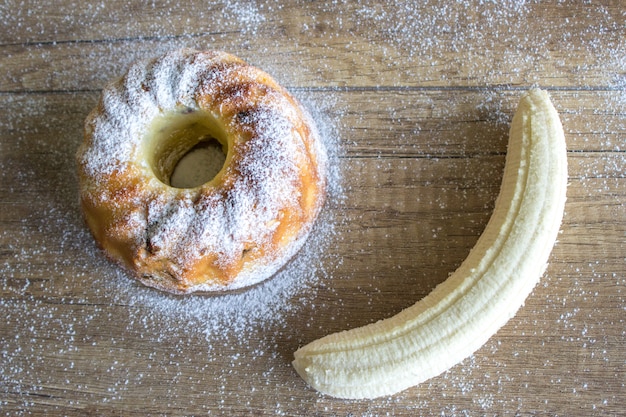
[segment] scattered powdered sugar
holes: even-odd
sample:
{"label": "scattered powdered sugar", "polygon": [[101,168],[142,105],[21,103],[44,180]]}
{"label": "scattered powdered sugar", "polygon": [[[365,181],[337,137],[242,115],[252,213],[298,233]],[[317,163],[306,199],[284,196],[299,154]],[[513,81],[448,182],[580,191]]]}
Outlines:
{"label": "scattered powdered sugar", "polygon": [[183,299],[138,286],[124,276],[110,277],[100,284],[109,288],[113,297],[111,302],[150,309],[151,315],[148,319],[157,332],[159,326],[164,326],[174,331],[182,326],[191,332],[205,335],[207,340],[219,336],[235,335],[243,340],[253,335],[256,331],[269,328],[283,321],[286,315],[294,314],[298,309],[298,304],[293,303],[294,298],[314,299],[314,283],[324,276],[328,277],[331,273],[323,267],[322,256],[328,256],[334,232],[334,226],[331,219],[322,213],[316,226],[301,250],[286,266],[273,277],[249,289],[212,296],[194,296]]}

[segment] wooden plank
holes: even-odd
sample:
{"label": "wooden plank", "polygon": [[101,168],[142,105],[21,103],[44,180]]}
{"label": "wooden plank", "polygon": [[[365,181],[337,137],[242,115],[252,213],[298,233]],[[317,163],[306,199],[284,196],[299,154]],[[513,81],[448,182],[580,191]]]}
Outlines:
{"label": "wooden plank", "polygon": [[[58,42],[79,40],[88,41],[120,38],[122,34],[131,34],[137,37],[187,36],[191,37],[208,32],[233,34],[244,33],[255,35],[260,33],[281,34],[307,41],[313,35],[316,40],[325,39],[329,31],[339,38],[342,30],[355,37],[373,29],[381,37],[401,37],[403,30],[410,33],[422,28],[440,35],[448,48],[456,45],[454,36],[462,36],[457,31],[464,27],[475,30],[484,27],[484,32],[472,35],[485,40],[491,35],[486,29],[505,29],[510,36],[501,42],[515,42],[514,31],[532,40],[552,30],[558,34],[578,33],[582,36],[592,38],[591,28],[620,29],[623,5],[620,0],[603,1],[598,7],[587,7],[574,1],[533,3],[503,2],[499,4],[485,4],[473,1],[444,3],[430,0],[416,4],[399,2],[383,4],[374,1],[346,2],[339,7],[313,2],[303,4],[288,2],[278,5],[219,0],[208,3],[200,0],[191,0],[183,4],[173,4],[166,0],[153,1],[149,6],[118,0],[111,0],[105,3],[87,3],[82,7],[76,7],[70,2],[45,3],[41,2],[22,5],[12,4],[14,13],[5,13],[2,25],[8,29],[0,34],[0,44]],[[550,21],[554,26],[532,33],[532,29]],[[493,40],[488,45],[490,49],[496,50],[504,48]],[[522,29],[521,23],[534,25]],[[421,22],[411,21],[422,16]],[[457,42],[472,39],[461,38]],[[394,22],[385,22],[393,17]],[[506,24],[508,29],[499,25]]]}
{"label": "wooden plank", "polygon": [[[341,154],[350,157],[469,157],[482,154],[504,154],[508,138],[508,126],[523,91],[494,89],[461,91],[449,90],[315,91],[295,89],[294,93],[316,117],[320,126],[329,135],[341,136]],[[67,93],[43,94],[28,93],[0,95],[0,109],[5,115],[0,131],[4,141],[0,145],[7,162],[25,151],[36,152],[39,146],[48,146],[52,142],[66,152],[82,140],[82,124],[87,115],[96,104],[99,92]],[[619,168],[619,155],[624,149],[626,103],[623,91],[571,91],[551,90],[552,100],[562,117],[569,152],[615,152],[615,167]],[[593,165],[587,165],[587,172],[595,169]]]}
{"label": "wooden plank", "polygon": [[[276,75],[284,85],[314,87],[371,87],[388,86],[453,87],[541,84],[560,87],[603,88],[619,86],[624,77],[623,64],[624,41],[623,8],[618,1],[591,8],[579,3],[563,5],[496,3],[476,9],[472,2],[406,5],[398,10],[393,4],[345,3],[339,12],[323,3],[307,3],[306,7],[294,6],[256,8],[248,3],[218,2],[208,6],[202,1],[174,7],[158,2],[151,8],[138,7],[123,1],[113,1],[67,14],[61,11],[66,4],[39,3],[20,14],[8,15],[0,36],[0,65],[7,75],[0,80],[0,91],[92,90],[101,88],[106,81],[122,74],[134,59],[151,57],[173,48],[189,47],[227,50]],[[264,44],[260,39],[272,39],[271,44]]]}

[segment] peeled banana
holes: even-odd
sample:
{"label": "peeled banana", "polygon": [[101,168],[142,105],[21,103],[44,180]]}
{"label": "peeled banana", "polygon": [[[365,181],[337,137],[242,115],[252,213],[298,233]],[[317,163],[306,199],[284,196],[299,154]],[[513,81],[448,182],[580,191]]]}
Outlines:
{"label": "peeled banana", "polygon": [[300,348],[295,352],[293,365],[300,376],[315,389],[330,396],[351,399],[372,398],[394,394],[436,376],[474,353],[517,312],[545,270],[549,256],[558,234],[563,216],[567,183],[567,162],[564,132],[557,112],[551,103],[548,92],[533,88],[522,97],[511,124],[503,180],[493,213],[483,233],[466,259],[456,271],[427,296],[393,317],[362,327],[329,335]]}

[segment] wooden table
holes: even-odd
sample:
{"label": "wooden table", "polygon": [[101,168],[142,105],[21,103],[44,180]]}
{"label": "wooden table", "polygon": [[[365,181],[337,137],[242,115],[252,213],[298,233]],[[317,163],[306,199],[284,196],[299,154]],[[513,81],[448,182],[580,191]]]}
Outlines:
{"label": "wooden table", "polygon": [[[626,3],[622,0],[587,3],[578,2],[472,1],[325,2],[171,1],[48,1],[6,2],[0,6],[0,292],[0,410],[7,415],[314,415],[361,416],[384,415],[623,415],[626,411],[626,207]],[[102,256],[85,226],[78,206],[74,154],[82,138],[83,122],[106,82],[124,73],[131,62],[181,47],[227,50],[270,72],[311,110],[324,135],[333,165],[330,197],[316,229],[302,252],[274,279],[247,292],[221,297],[169,297],[138,285]],[[548,89],[561,116],[567,139],[570,182],[562,232],[544,276],[519,313],[472,356],[442,375],[392,397],[365,401],[344,401],[322,396],[306,386],[289,365],[295,348],[326,334],[389,317],[423,297],[462,262],[486,225],[499,189],[510,119],[522,92],[533,85]]]}

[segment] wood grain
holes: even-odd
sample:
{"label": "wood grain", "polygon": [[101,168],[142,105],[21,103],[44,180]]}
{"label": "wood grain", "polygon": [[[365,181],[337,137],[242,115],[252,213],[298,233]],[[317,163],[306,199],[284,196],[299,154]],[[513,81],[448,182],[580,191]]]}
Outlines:
{"label": "wood grain", "polygon": [[[164,0],[147,5],[127,0],[81,3],[64,1],[6,2],[0,8],[0,133],[0,314],[0,409],[7,415],[304,415],[309,416],[430,415],[622,415],[626,409],[626,359],[624,313],[626,302],[626,97],[624,1],[588,5],[577,2],[407,2],[338,2],[192,1],[179,4]],[[168,297],[139,286],[102,255],[85,227],[78,205],[74,153],[82,139],[82,124],[105,83],[122,74],[132,61],[179,47],[226,49],[270,72],[310,109],[328,141],[333,165],[333,189],[317,229],[302,253],[265,287],[252,289],[238,310],[226,297]],[[500,185],[510,119],[521,93],[536,84],[548,89],[563,121],[567,143],[570,182],[563,228],[544,277],[519,313],[477,353],[439,377],[392,397],[371,401],[345,402],[318,395],[300,380],[289,364],[295,348],[320,336],[389,317],[427,294],[462,262],[486,225]],[[223,316],[210,317],[203,309]]]}

